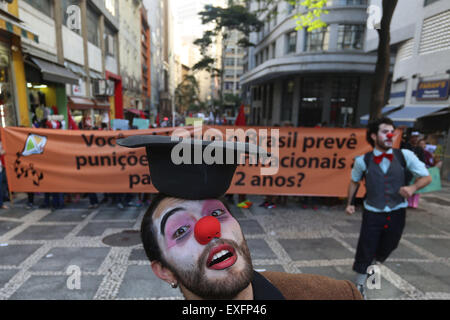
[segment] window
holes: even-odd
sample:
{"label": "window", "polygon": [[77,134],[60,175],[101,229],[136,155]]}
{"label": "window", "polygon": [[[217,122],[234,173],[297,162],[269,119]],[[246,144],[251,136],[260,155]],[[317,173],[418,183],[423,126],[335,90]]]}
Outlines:
{"label": "window", "polygon": [[286,35],[287,41],[287,53],[292,53],[296,51],[297,33],[297,31],[292,31],[294,32],[291,32]]}
{"label": "window", "polygon": [[424,6],[427,6],[435,2],[440,1],[438,0],[424,0]]}
{"label": "window", "polygon": [[[71,5],[75,5],[79,7],[80,7],[80,3],[79,0],[61,0],[61,7],[63,20],[62,23],[67,27],[69,27],[67,23],[68,21],[69,16],[67,12],[67,10]],[[81,30],[79,29],[73,29],[71,28],[72,31],[80,35],[81,35]],[[79,18],[80,26],[81,24],[81,15]],[[80,11],[80,15],[81,13],[81,9]],[[33,1],[35,0],[30,0]]]}
{"label": "window", "polygon": [[334,126],[340,126],[344,127],[348,124],[353,124],[355,119],[355,111],[357,107],[359,92],[359,77],[340,77],[338,78],[332,78],[331,83],[331,89],[330,110],[329,123]]}
{"label": "window", "polygon": [[272,59],[276,57],[276,42],[273,42],[271,45],[271,57]]}
{"label": "window", "polygon": [[283,92],[282,103],[280,119],[282,121],[292,121],[291,116],[292,118],[293,102],[293,97],[295,84],[294,80],[290,79],[285,81],[283,87]]}
{"label": "window", "polygon": [[225,58],[224,61],[224,65],[227,66],[233,66],[234,64],[234,58]]}
{"label": "window", "polygon": [[53,17],[52,2],[52,0],[25,0],[28,4],[32,6],[41,12],[45,14],[50,17]]}
{"label": "window", "polygon": [[89,6],[88,5],[87,12],[87,25],[88,37],[88,41],[97,46],[99,46],[99,15]]}
{"label": "window", "polygon": [[447,10],[435,15],[427,18],[423,21],[421,33],[420,37],[419,50],[419,54],[424,54],[446,50],[450,49],[450,10]]}
{"label": "window", "polygon": [[326,27],[324,28],[316,29],[310,32],[306,32],[305,43],[305,51],[309,52],[322,51],[326,51],[328,50],[329,38],[329,29],[330,28]]}
{"label": "window", "polygon": [[104,27],[105,33],[105,47],[106,53],[107,55],[115,57],[116,48],[115,45],[115,33],[113,29],[106,23],[105,24],[105,29]]}
{"label": "window", "polygon": [[342,50],[349,49],[362,49],[363,45],[364,25],[338,25],[338,42],[337,47]]}
{"label": "window", "polygon": [[323,86],[324,80],[323,78],[302,78],[300,88],[300,101],[299,106],[298,125],[312,127],[321,122],[322,122],[322,114],[323,102],[324,90]]}
{"label": "window", "polygon": [[270,14],[270,29],[272,30],[277,24],[277,15],[278,17],[277,7],[275,7],[275,8]]}
{"label": "window", "polygon": [[232,82],[224,82],[224,89],[227,90],[232,90],[233,88],[234,83]]}

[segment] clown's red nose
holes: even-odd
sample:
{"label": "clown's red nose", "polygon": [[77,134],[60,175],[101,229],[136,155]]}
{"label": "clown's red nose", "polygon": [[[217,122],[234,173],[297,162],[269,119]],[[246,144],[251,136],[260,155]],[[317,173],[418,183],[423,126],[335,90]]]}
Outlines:
{"label": "clown's red nose", "polygon": [[386,137],[390,139],[395,135],[393,133],[389,133],[385,136],[388,136]]}
{"label": "clown's red nose", "polygon": [[209,243],[214,237],[221,238],[221,228],[220,223],[216,217],[210,216],[206,216],[197,221],[194,230],[194,234],[196,239],[200,244],[205,245]]}

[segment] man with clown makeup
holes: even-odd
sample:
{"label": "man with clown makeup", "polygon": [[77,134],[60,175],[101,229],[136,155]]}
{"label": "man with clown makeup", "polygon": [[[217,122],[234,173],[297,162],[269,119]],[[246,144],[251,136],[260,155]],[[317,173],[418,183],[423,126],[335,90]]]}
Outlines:
{"label": "man with clown makeup", "polygon": [[181,143],[189,148],[183,151],[201,151],[213,147],[216,156],[231,150],[234,155],[243,149],[246,154],[252,154],[252,145],[237,142],[227,143],[219,141],[184,140],[152,135],[150,136],[133,136],[116,141],[119,145],[133,148],[146,147],[152,183],[159,192],[144,216],[141,227],[141,237],[145,251],[151,263],[151,268],[156,276],[174,288],[179,288],[186,299],[280,300],[289,299],[362,299],[361,295],[352,282],[345,280],[336,280],[324,276],[301,274],[289,274],[281,272],[256,272],[253,267],[249,249],[244,235],[238,222],[231,214],[223,197],[229,187],[238,162],[231,163],[227,160],[212,163],[208,161],[184,163],[174,162],[173,152]]}
{"label": "man with clown makeup", "polygon": [[[424,163],[420,161],[414,153],[405,149],[393,149],[394,127],[393,121],[388,118],[380,118],[369,123],[366,138],[369,143],[374,149],[364,155],[356,157],[351,174],[351,180],[348,190],[348,200],[345,212],[351,216],[355,211],[355,207],[352,202],[359,186],[360,181],[365,178],[366,195],[364,201],[364,206],[361,229],[357,247],[353,269],[357,273],[356,284],[358,289],[365,298],[365,288],[368,276],[368,268],[375,263],[383,263],[397,247],[400,241],[405,224],[407,201],[416,191],[428,185],[431,181],[431,177]],[[414,184],[410,184],[412,175],[416,177]]]}

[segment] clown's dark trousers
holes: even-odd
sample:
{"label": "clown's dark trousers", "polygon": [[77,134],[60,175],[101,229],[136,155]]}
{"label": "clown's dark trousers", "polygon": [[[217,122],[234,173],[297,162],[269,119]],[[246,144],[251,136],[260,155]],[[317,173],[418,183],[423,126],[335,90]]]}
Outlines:
{"label": "clown's dark trousers", "polygon": [[375,262],[384,262],[397,247],[400,241],[405,224],[406,210],[404,208],[390,212],[380,212],[382,213],[372,212],[364,209],[360,234],[355,257],[355,261],[353,265],[353,270],[360,274],[367,274],[367,268]]}

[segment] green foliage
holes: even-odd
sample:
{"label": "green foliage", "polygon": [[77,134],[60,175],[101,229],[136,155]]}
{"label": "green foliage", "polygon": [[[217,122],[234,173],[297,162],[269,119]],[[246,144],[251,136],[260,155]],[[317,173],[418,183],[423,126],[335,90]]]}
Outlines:
{"label": "green foliage", "polygon": [[322,9],[327,5],[327,0],[293,0],[289,2],[294,5],[298,4],[306,9],[307,9],[306,13],[298,13],[293,17],[296,21],[296,30],[300,30],[306,28],[308,32],[318,29],[322,28],[328,25],[320,19],[323,14],[328,14],[328,10]]}
{"label": "green foliage", "polygon": [[197,105],[199,102],[199,87],[198,83],[196,79],[193,75],[187,75],[183,80],[177,87],[175,90],[175,102],[178,108],[189,109],[193,105]]}

